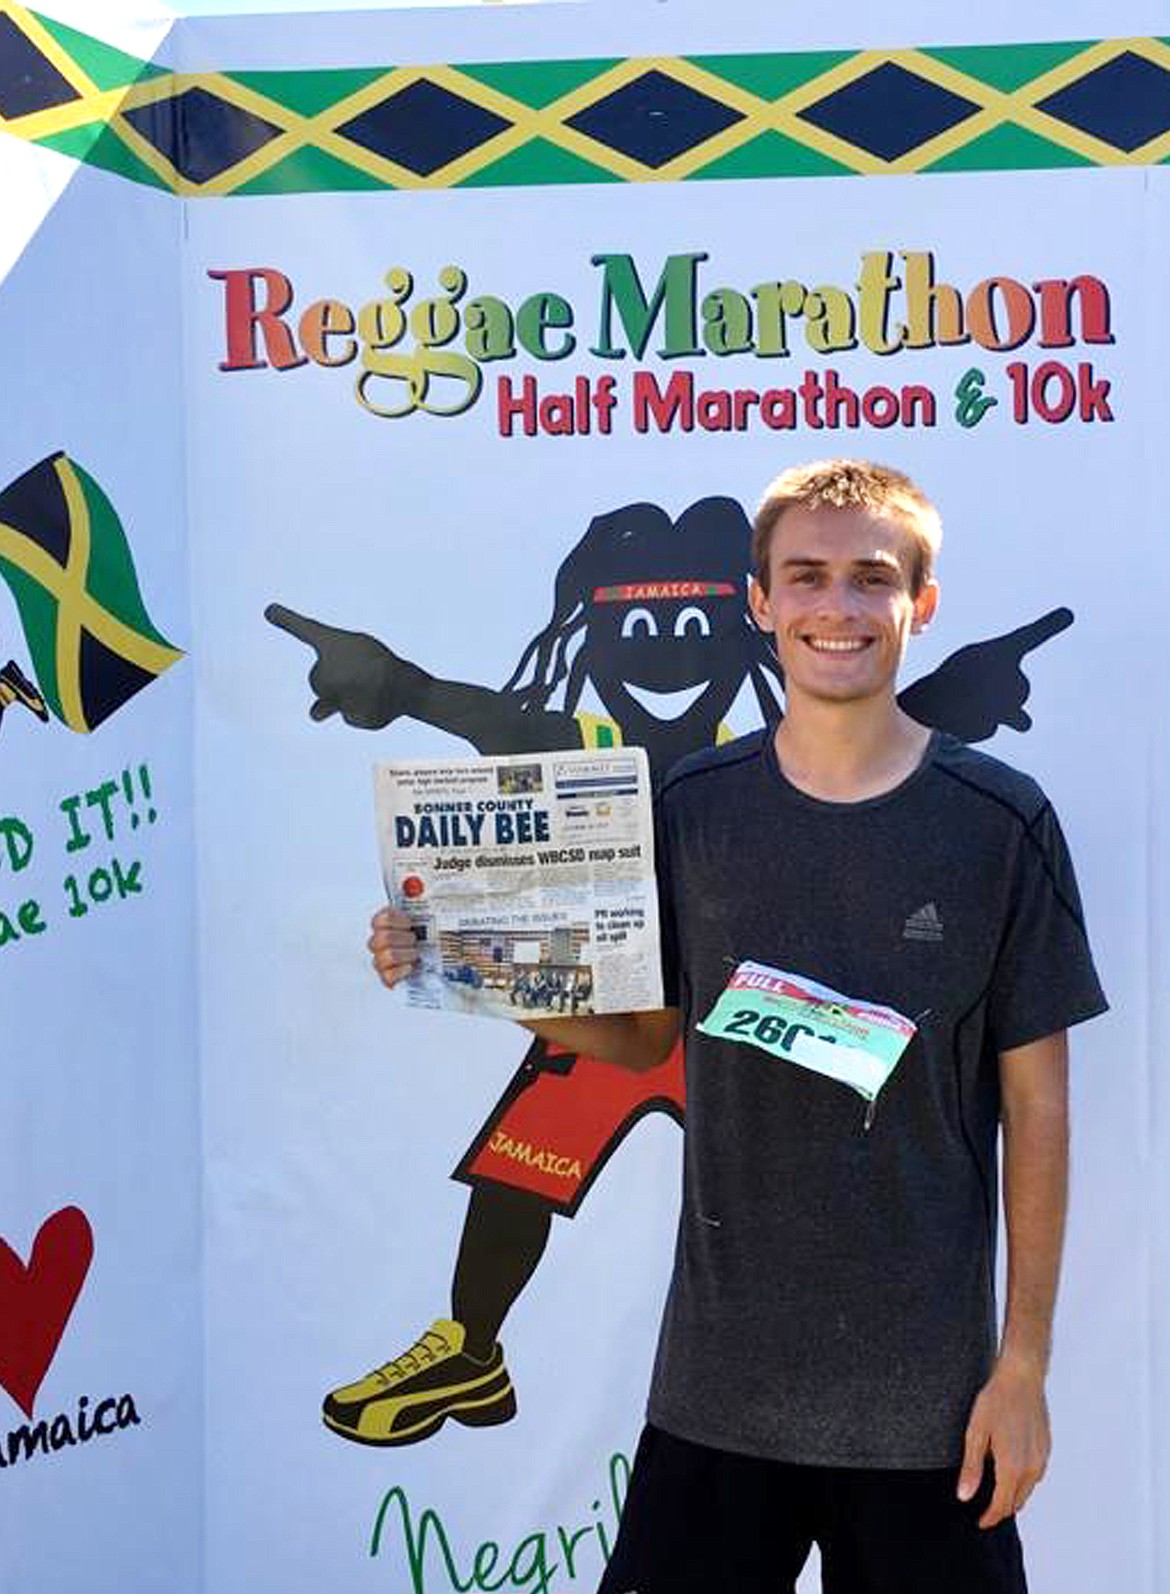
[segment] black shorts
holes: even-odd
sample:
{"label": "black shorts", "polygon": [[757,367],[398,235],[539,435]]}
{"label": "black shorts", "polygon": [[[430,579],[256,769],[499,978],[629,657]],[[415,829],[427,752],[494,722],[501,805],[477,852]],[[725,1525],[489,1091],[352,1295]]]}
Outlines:
{"label": "black shorts", "polygon": [[957,1470],[879,1470],[802,1466],[738,1455],[684,1441],[648,1425],[639,1443],[618,1537],[598,1594],[794,1594],[796,1581],[815,1543],[820,1549],[823,1594],[1027,1594],[1022,1555],[1014,1518],[985,1530],[977,1525],[994,1489],[990,1466],[974,1499],[964,1505],[956,1499]]}

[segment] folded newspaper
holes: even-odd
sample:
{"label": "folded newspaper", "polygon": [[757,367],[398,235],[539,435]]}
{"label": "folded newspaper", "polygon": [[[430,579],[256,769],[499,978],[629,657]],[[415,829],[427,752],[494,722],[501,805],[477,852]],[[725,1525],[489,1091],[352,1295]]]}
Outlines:
{"label": "folded newspaper", "polygon": [[663,1005],[649,768],[643,749],[622,748],[442,761],[393,762],[375,767],[376,815],[388,899],[411,917],[421,946],[420,963],[405,984],[408,1004],[514,1019],[642,1010]]}

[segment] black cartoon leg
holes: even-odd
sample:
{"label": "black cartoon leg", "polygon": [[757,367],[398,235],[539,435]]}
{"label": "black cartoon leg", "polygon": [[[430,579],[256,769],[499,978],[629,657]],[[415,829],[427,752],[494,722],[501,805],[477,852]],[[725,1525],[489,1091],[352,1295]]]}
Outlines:
{"label": "black cartoon leg", "polygon": [[480,1183],[472,1189],[452,1286],[452,1316],[466,1328],[465,1348],[470,1355],[483,1359],[491,1353],[504,1319],[528,1283],[545,1250],[550,1231],[552,1208],[541,1196],[492,1183]]}

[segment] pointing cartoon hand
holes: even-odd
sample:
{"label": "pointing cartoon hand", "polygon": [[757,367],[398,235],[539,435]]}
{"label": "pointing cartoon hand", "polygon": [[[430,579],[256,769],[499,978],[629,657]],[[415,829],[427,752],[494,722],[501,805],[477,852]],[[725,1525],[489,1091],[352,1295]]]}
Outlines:
{"label": "pointing cartoon hand", "polygon": [[990,738],[1003,725],[1024,733],[1033,722],[1024,708],[1032,687],[1022,668],[1024,656],[1073,624],[1073,612],[1062,606],[1004,635],[965,646],[945,660],[936,671],[909,686],[899,697],[900,706],[920,723],[946,731],[970,744]]}
{"label": "pointing cartoon hand", "polygon": [[307,678],[315,697],[309,716],[319,722],[338,712],[349,725],[364,729],[380,729],[403,711],[397,702],[396,678],[404,663],[374,637],[329,626],[274,602],[264,610],[268,621],[313,648],[317,656]]}

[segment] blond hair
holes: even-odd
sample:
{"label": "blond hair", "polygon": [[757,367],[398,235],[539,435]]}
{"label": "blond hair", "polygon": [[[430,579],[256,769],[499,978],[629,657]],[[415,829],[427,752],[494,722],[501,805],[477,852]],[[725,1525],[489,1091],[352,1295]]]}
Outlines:
{"label": "blond hair", "polygon": [[795,506],[810,509],[860,509],[894,522],[909,532],[913,543],[910,576],[911,595],[916,598],[931,578],[942,535],[941,520],[936,508],[907,474],[885,465],[855,459],[831,459],[791,467],[780,474],[767,488],[754,517],[751,550],[753,572],[766,592],[768,588],[768,563],[773,532],[784,512]]}

